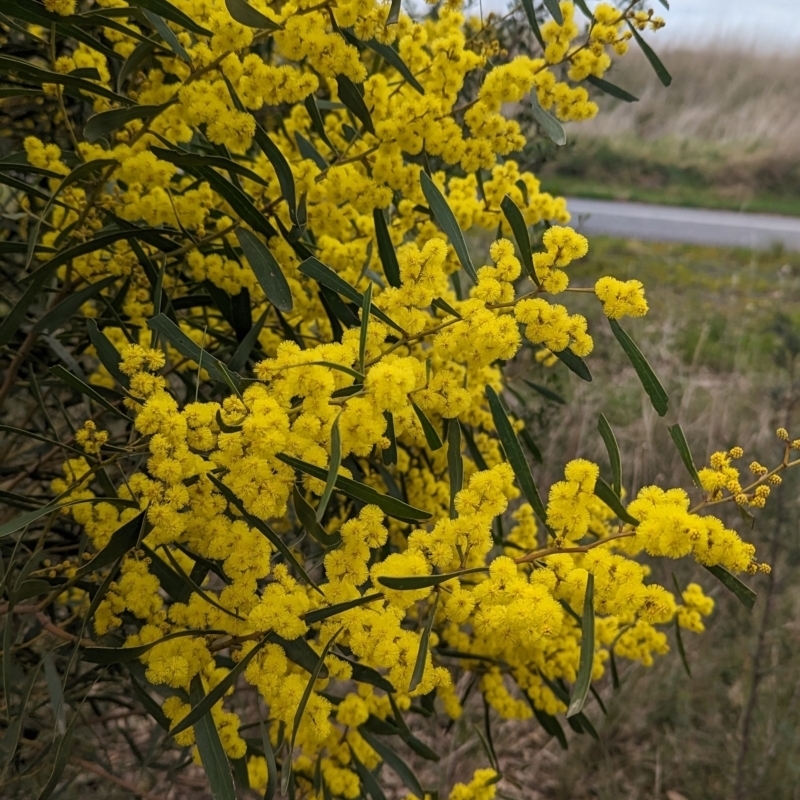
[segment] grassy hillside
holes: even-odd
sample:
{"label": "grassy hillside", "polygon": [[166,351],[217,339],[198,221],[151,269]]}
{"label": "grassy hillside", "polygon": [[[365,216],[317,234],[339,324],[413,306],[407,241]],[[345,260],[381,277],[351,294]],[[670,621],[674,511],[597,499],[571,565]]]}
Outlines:
{"label": "grassy hillside", "polygon": [[588,196],[792,214],[800,214],[800,84],[797,80],[799,60],[788,56],[768,57],[717,48],[704,52],[675,49],[661,54],[674,79],[671,87],[664,89],[641,54],[633,52],[614,67],[607,78],[640,98],[637,103],[625,103],[601,94],[598,98],[603,112],[594,121],[571,127],[568,145],[542,170],[545,186],[552,191]]}

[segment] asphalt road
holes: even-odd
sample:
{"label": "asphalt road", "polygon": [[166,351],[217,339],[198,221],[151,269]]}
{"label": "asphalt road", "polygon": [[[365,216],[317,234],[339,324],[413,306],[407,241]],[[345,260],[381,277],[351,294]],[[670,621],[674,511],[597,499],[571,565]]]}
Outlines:
{"label": "asphalt road", "polygon": [[787,250],[800,251],[800,218],[775,215],[664,206],[639,203],[568,198],[568,207],[573,219],[571,224],[583,233],[604,235],[643,240],[709,245],[736,246],[754,249],[765,249],[781,243]]}

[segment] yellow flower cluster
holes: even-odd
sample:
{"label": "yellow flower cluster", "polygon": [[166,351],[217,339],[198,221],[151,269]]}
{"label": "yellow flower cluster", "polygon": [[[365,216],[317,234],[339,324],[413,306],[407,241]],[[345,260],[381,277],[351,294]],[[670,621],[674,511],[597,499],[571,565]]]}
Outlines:
{"label": "yellow flower cluster", "polygon": [[[504,388],[503,364],[528,342],[545,347],[536,358],[585,357],[594,349],[586,318],[549,298],[570,290],[566,267],[587,254],[588,241],[570,227],[566,203],[550,195],[510,156],[526,144],[520,126],[501,112],[530,94],[562,121],[586,119],[598,111],[580,80],[601,76],[627,47],[626,21],[657,27],[655,18],[601,4],[585,41],[571,2],[561,2],[563,21],[543,24],[544,57],[488,63],[500,46],[480,44],[456,1],[417,21],[404,13],[387,26],[388,5],[370,0],[328,3],[250,4],[250,25],[224,0],[175,0],[173,8],[193,21],[189,29],[170,18],[167,44],[112,85],[105,56],[81,43],[59,70],[95,67],[93,104],[100,121],[119,121],[73,153],[98,180],[65,182],[72,162],[53,144],[26,138],[26,156],[60,192],[40,236],[43,258],[77,242],[102,241],[58,262],[57,277],[72,289],[109,281],[81,310],[104,324],[92,383],[119,391],[128,422],[102,430],[88,420],[74,437],[87,456],[67,460],[52,489],[82,502],[67,508],[98,551],[126,523],[142,523],[93,619],[93,636],[124,635],[126,647],[141,647],[147,682],[164,694],[163,711],[174,728],[190,711],[189,697],[237,675],[257,692],[268,712],[268,733],[275,746],[286,738],[296,749],[283,755],[303,796],[356,798],[363,794],[360,775],[382,761],[363,733],[402,729],[413,698],[436,698],[453,719],[462,712],[453,677],[463,668],[481,671],[480,691],[498,715],[519,718],[565,711],[563,683],[577,680],[582,642],[580,618],[590,584],[597,618],[591,677],[599,681],[611,654],[648,664],[669,647],[660,626],[672,621],[697,632],[713,604],[694,583],[677,599],[633,559],[639,551],[750,572],[757,568],[753,548],[715,518],[697,513],[682,490],[641,489],[624,522],[597,496],[599,466],[581,458],[570,462],[541,509],[497,420],[498,408],[486,399]],[[762,505],[777,474],[755,469],[757,486],[742,487],[730,454],[715,454],[699,475],[708,499]],[[594,289],[609,319],[647,312],[641,283],[602,278]],[[238,718],[222,695],[209,710],[226,754],[235,760],[248,753]],[[104,28],[114,52],[127,59],[149,28],[120,0],[100,0],[136,36]],[[129,452],[141,461],[108,498],[90,488],[108,452]],[[477,770],[471,783],[455,785],[450,800],[492,800],[498,775],[494,770]],[[485,262],[469,263],[462,235],[476,228],[498,231]],[[262,790],[268,780],[266,759],[248,757],[250,785]],[[141,108],[119,114],[113,92]],[[182,747],[196,744],[191,726],[175,736]],[[72,4],[47,0],[47,9],[71,14]],[[527,228],[510,224],[508,200]],[[543,245],[531,254],[530,226]]]}

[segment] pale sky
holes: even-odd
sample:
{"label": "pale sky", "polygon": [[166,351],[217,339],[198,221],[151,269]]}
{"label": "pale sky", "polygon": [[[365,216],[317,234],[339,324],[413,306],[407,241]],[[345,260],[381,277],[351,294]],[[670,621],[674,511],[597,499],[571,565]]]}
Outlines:
{"label": "pale sky", "polygon": [[[772,50],[782,46],[800,55],[800,0],[669,0],[670,10],[666,10],[657,0],[651,0],[648,4],[668,22],[666,28],[653,37],[654,42],[700,44],[709,40]],[[484,12],[506,10],[510,4],[509,0],[482,0]],[[596,4],[596,0],[587,0],[590,7]]]}

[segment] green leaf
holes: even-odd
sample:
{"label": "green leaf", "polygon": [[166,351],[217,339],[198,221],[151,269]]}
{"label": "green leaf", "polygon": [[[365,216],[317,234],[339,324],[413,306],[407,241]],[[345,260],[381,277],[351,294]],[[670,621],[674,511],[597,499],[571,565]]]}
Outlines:
{"label": "green leaf", "polygon": [[114,345],[99,329],[96,320],[89,318],[87,321],[87,329],[90,341],[97,352],[98,358],[114,379],[121,385],[127,387],[129,384],[129,378],[121,372],[119,365],[122,359],[118,351]]}
{"label": "green leaf", "polygon": [[538,20],[536,16],[536,12],[533,4],[533,0],[522,0],[522,4],[531,29],[535,37],[543,50],[545,49],[546,45],[542,36]]}
{"label": "green leaf", "polygon": [[232,183],[210,167],[200,167],[193,170],[196,176],[208,182],[212,189],[224,199],[246,224],[268,238],[275,235],[275,231],[266,218],[256,207],[242,189]]}
{"label": "green leaf", "polygon": [[566,715],[569,718],[575,716],[581,712],[587,696],[591,682],[592,669],[594,657],[595,627],[593,592],[594,594],[594,574],[588,573],[582,620],[582,631],[578,674],[573,692]]}
{"label": "green leaf", "polygon": [[371,116],[361,92],[357,86],[350,78],[343,74],[336,75],[339,99],[347,108],[362,124],[365,130],[374,135],[375,131]]}
{"label": "green leaf", "polygon": [[131,0],[129,5],[141,8],[154,13],[179,25],[189,31],[196,34],[204,36],[212,36],[212,31],[202,27],[191,18],[166,0]]}
{"label": "green leaf", "polygon": [[603,79],[590,75],[585,80],[605,93],[625,102],[638,102],[638,98],[621,88]]}
{"label": "green leaf", "polygon": [[472,280],[477,284],[477,277],[475,268],[471,260],[463,234],[454,214],[443,194],[428,175],[424,171],[420,171],[420,180],[423,193],[430,207],[431,211],[439,226],[449,238],[462,266]]}
{"label": "green leaf", "polygon": [[70,292],[64,300],[46,313],[31,329],[31,333],[36,334],[55,331],[71,319],[78,311],[84,303],[91,299],[97,294],[117,281],[120,277],[112,275],[96,283],[92,283],[80,290]]}
{"label": "green leaf", "polygon": [[[361,293],[345,281],[334,271],[313,256],[304,260],[298,268],[301,273],[311,278],[323,286],[345,297],[360,307],[363,303],[363,297]],[[370,309],[372,315],[396,330],[403,333],[402,329],[382,311],[372,303]]]}
{"label": "green leaf", "polygon": [[425,438],[429,448],[434,451],[439,449],[444,445],[438,432],[422,409],[411,399],[411,404],[421,424]]}
{"label": "green leaf", "polygon": [[453,316],[458,319],[462,319],[462,315],[457,312],[453,307],[440,297],[436,297],[431,303],[432,308],[437,308],[447,314]]}
{"label": "green leaf", "polygon": [[282,30],[281,26],[257,10],[245,0],[225,0],[226,7],[231,17],[237,22],[248,27],[264,30]]}
{"label": "green leaf", "polygon": [[697,470],[693,460],[686,436],[680,424],[676,424],[668,427],[669,432],[671,437],[692,480],[696,487],[702,490],[702,484]]}
{"label": "green leaf", "polygon": [[134,104],[133,100],[110,90],[101,85],[85,79],[50,71],[50,70],[39,67],[26,60],[6,55],[0,55],[0,73],[9,73],[23,80],[38,84],[56,84],[72,89],[87,92],[128,106]]}
{"label": "green leaf", "polygon": [[324,170],[328,168],[328,163],[325,159],[314,146],[299,131],[295,131],[295,138],[298,149],[303,158],[312,160],[320,170]]}
{"label": "green leaf", "polygon": [[541,452],[526,427],[519,432],[519,437],[526,446],[531,454],[538,463],[543,463],[543,457]]}
{"label": "green leaf", "polygon": [[337,151],[329,139],[325,130],[323,119],[315,98],[313,94],[308,94],[304,101],[304,105],[310,117],[313,130],[329,148],[335,155]]}
{"label": "green leaf", "polygon": [[174,103],[170,101],[160,105],[138,105],[126,108],[114,109],[96,114],[89,118],[84,127],[84,135],[88,142],[93,143],[121,128],[129,122],[136,120],[145,120],[155,116]]}
{"label": "green leaf", "polygon": [[[156,43],[150,40],[146,40],[138,43],[125,62],[118,74],[117,81],[117,88],[120,92],[124,84],[128,79],[133,77],[143,66],[153,54],[156,48]],[[86,135],[85,127],[84,129],[84,135]]]}
{"label": "green leaf", "polygon": [[284,771],[282,778],[282,793],[286,794],[291,773],[291,761],[297,735],[307,703],[311,695],[316,681],[320,676],[325,658],[341,632],[344,628],[339,628],[327,642],[319,656],[308,681],[294,717],[288,753],[285,762],[289,764],[289,769]]}
{"label": "green leaf", "polygon": [[76,573],[76,577],[82,577],[113,563],[135,547],[139,540],[146,517],[146,511],[142,511],[113,532],[105,547],[101,550],[89,561],[81,566]]}
{"label": "green leaf", "polygon": [[303,618],[306,624],[310,625],[314,624],[351,609],[383,599],[384,595],[381,593],[374,593],[330,606],[319,608],[305,614]]}
{"label": "green leaf", "polygon": [[316,519],[314,510],[295,485],[293,488],[293,502],[296,515],[300,523],[307,533],[322,544],[326,548],[332,547],[339,543],[341,537],[337,534],[329,534]]}
{"label": "green leaf", "polygon": [[[679,654],[685,671],[690,678],[691,676],[691,670],[688,661],[683,641],[681,629],[679,622],[678,614],[676,612],[674,619],[676,638]],[[676,593],[676,599],[679,601],[683,598],[677,578],[673,572],[672,577]]]}
{"label": "green leaf", "polygon": [[268,186],[269,182],[247,167],[229,158],[217,155],[177,152],[168,148],[151,147],[150,151],[159,158],[188,171],[194,169],[205,167],[212,167],[230,173],[234,173],[263,186]]}
{"label": "green leaf", "polygon": [[531,109],[533,118],[537,123],[544,134],[553,141],[556,145],[561,146],[565,145],[567,140],[565,131],[560,121],[543,108],[539,102],[536,90],[531,93]]}
{"label": "green leaf", "polygon": [[621,496],[621,459],[619,447],[613,431],[605,415],[601,412],[598,422],[598,430],[605,444],[608,453],[612,474],[612,486],[613,490],[617,496]]}
{"label": "green leaf", "polygon": [[290,288],[287,281],[276,260],[267,246],[263,243],[251,232],[242,228],[237,228],[236,234],[242,250],[266,296],[278,309],[284,312],[290,312],[293,308],[293,302]]}
{"label": "green leaf", "polygon": [[49,368],[50,373],[73,389],[88,397],[105,408],[126,421],[131,422],[131,419],[123,412],[107,400],[102,394],[60,365]]}
{"label": "green leaf", "polygon": [[245,368],[247,361],[251,354],[257,342],[270,311],[268,306],[259,318],[239,344],[236,350],[231,358],[228,366],[231,372],[236,373]]}
{"label": "green leaf", "polygon": [[672,77],[659,58],[653,50],[642,37],[633,24],[628,20],[627,23],[635,39],[661,82],[665,86],[669,86],[672,81]]}
{"label": "green leaf", "polygon": [[448,472],[450,492],[450,518],[454,520],[458,516],[455,507],[455,496],[463,488],[463,457],[461,447],[461,428],[456,420],[450,420],[447,433],[448,443]]}
{"label": "green leaf", "polygon": [[373,212],[378,252],[383,268],[384,274],[390,286],[398,288],[401,286],[400,270],[396,252],[392,243],[387,222],[381,208],[375,208]]}
{"label": "green leaf", "polygon": [[669,397],[641,351],[635,343],[615,319],[609,319],[609,323],[614,334],[635,369],[644,388],[651,400],[653,406],[660,416],[664,416],[667,412]]}
{"label": "green leaf", "polygon": [[267,783],[264,795],[262,800],[273,800],[277,789],[277,766],[275,756],[266,726],[262,720],[260,725],[262,738],[262,743],[267,763]]}
{"label": "green leaf", "polygon": [[[401,0],[392,0],[385,24],[387,26],[391,24],[396,24],[399,20],[401,9]],[[422,797],[421,793],[419,796]]]}
{"label": "green leaf", "polygon": [[584,381],[591,382],[592,378],[591,374],[583,359],[575,355],[568,347],[563,350],[554,353],[571,371]]}
{"label": "green leaf", "polygon": [[365,366],[368,328],[372,299],[373,284],[370,284],[363,297],[362,305],[361,322],[359,344],[359,372],[363,375],[365,372]]}
{"label": "green leaf", "polygon": [[339,425],[341,411],[332,424],[331,431],[330,461],[327,474],[325,486],[318,505],[316,513],[316,521],[319,523],[323,517],[329,501],[335,487],[341,463],[342,456],[341,439]]}
{"label": "green leaf", "polygon": [[582,12],[587,18],[591,20],[593,18],[593,14],[584,0],[574,0],[575,4]]}
{"label": "green leaf", "polygon": [[756,600],[756,593],[739,579],[724,567],[720,565],[706,566],[706,569],[718,579],[728,590],[732,592],[749,611],[752,611]]}
{"label": "green leaf", "polygon": [[375,775],[371,772],[365,766],[358,758],[351,745],[347,744],[350,750],[352,760],[358,774],[361,784],[362,791],[373,800],[387,800],[386,796],[381,787]]}
{"label": "green leaf", "polygon": [[247,523],[256,529],[267,538],[270,542],[304,579],[307,583],[320,593],[322,593],[318,586],[310,577],[286,544],[264,521],[246,511],[242,502],[229,487],[224,484],[212,473],[207,473],[207,477],[231,505],[237,509]]}
{"label": "green leaf", "polygon": [[418,81],[400,55],[391,45],[381,43],[375,39],[371,39],[364,42],[366,46],[379,55],[403,77],[408,83],[413,88],[421,95],[425,94],[424,88]]}
{"label": "green leaf", "polygon": [[559,26],[563,26],[564,22],[563,16],[559,4],[558,0],[543,0],[544,5],[552,16],[555,21]]}
{"label": "green leaf", "polygon": [[566,400],[560,395],[546,387],[523,378],[523,382],[532,389],[542,395],[543,397],[559,404],[566,404]]}
{"label": "green leaf", "polygon": [[598,478],[595,487],[595,495],[607,505],[616,515],[621,520],[635,526],[639,525],[639,520],[632,516],[627,510],[618,496],[611,487],[602,478]]}
{"label": "green leaf", "polygon": [[439,598],[438,590],[434,595],[433,603],[426,623],[421,635],[419,648],[409,687],[409,693],[414,691],[421,682],[423,678],[425,667],[429,654],[429,641],[437,607]]}
{"label": "green leaf", "polygon": [[256,125],[255,134],[255,140],[274,168],[281,189],[282,195],[287,204],[292,224],[298,225],[296,191],[294,177],[290,165],[283,153],[260,125]]}
{"label": "green leaf", "polygon": [[236,373],[232,373],[223,363],[200,347],[171,320],[164,313],[147,320],[147,327],[164,337],[179,353],[199,365],[208,372],[212,379],[230,386],[232,380],[237,391],[241,381],[241,376]]}
{"label": "green leaf", "polygon": [[[430,519],[430,513],[409,505],[399,500],[380,493],[371,487],[349,478],[339,475],[336,480],[336,488],[345,494],[364,503],[378,505],[387,515],[399,520],[407,522],[417,522]],[[275,457],[286,464],[306,474],[323,481],[327,480],[327,470],[287,455],[280,453]]]}
{"label": "green leaf", "polygon": [[[210,713],[200,718],[195,727],[195,737],[202,764],[209,782],[209,786],[213,800],[236,800],[236,795],[231,768],[230,764],[221,743],[220,738],[212,717]],[[202,702],[204,697],[201,677],[197,674],[191,681],[190,696],[191,702],[196,706]]]}
{"label": "green leaf", "polygon": [[423,576],[378,576],[378,583],[388,588],[395,590],[414,590],[432,587],[446,582],[455,578],[459,578],[465,575],[480,573],[488,571],[488,567],[474,567],[457,571],[450,573],[438,574]]}
{"label": "green leaf", "polygon": [[493,388],[487,385],[485,390],[494,423],[502,448],[512,468],[525,497],[543,525],[547,526],[547,517],[545,508],[540,497],[531,472],[514,429],[502,405],[499,397]]}
{"label": "green leaf", "polygon": [[522,263],[531,278],[537,286],[541,286],[533,264],[531,244],[527,226],[521,211],[510,196],[506,195],[501,202],[501,209],[508,222],[517,244]]}
{"label": "green leaf", "polygon": [[410,767],[395,751],[379,738],[362,727],[358,731],[372,749],[376,751],[381,758],[396,774],[407,788],[418,798],[423,798],[425,793],[418,779]]}
{"label": "green leaf", "polygon": [[389,441],[389,447],[384,450],[382,454],[382,461],[385,466],[397,464],[397,460],[398,454],[393,415],[389,412],[385,410],[384,415],[387,425],[385,435]]}
{"label": "green leaf", "polygon": [[241,673],[245,670],[247,666],[268,642],[266,635],[250,650],[243,656],[221,681],[198,702],[194,704],[192,708],[184,718],[179,721],[175,727],[170,730],[171,735],[176,735],[194,725],[203,717],[210,714],[211,709],[226,693],[235,683]]}
{"label": "green leaf", "polygon": [[103,665],[109,665],[129,662],[137,660],[152,648],[157,645],[175,638],[187,636],[202,637],[212,635],[225,636],[228,632],[221,630],[185,630],[167,634],[157,640],[143,645],[132,647],[90,647],[82,648],[81,655],[85,662]]}

